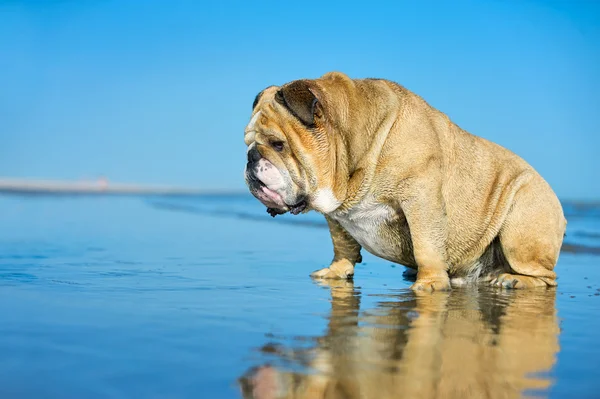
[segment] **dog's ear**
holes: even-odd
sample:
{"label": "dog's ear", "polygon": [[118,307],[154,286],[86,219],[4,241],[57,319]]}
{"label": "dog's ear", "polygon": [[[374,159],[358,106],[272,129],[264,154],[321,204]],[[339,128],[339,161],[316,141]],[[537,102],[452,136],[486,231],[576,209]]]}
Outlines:
{"label": "dog's ear", "polygon": [[309,83],[304,80],[297,80],[284,86],[276,93],[275,97],[276,101],[283,105],[297,118],[308,127],[314,127],[316,120],[322,116],[322,111],[321,106],[317,98],[311,90]]}

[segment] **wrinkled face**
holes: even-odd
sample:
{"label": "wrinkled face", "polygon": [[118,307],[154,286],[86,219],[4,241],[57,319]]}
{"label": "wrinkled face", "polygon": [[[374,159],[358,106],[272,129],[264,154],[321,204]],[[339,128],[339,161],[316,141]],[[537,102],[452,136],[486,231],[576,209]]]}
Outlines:
{"label": "wrinkled face", "polygon": [[304,81],[295,81],[282,87],[269,87],[259,94],[255,100],[251,119],[245,130],[245,142],[248,147],[245,175],[246,182],[252,194],[265,205],[272,216],[289,212],[296,214],[312,208],[319,210],[319,198],[324,183],[323,174],[327,169],[330,156],[327,135],[323,125],[323,115],[321,107],[309,84]]}

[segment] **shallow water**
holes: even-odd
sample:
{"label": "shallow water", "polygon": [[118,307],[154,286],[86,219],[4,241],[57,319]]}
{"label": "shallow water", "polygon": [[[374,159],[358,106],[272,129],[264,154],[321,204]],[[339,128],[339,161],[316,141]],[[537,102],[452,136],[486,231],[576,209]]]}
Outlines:
{"label": "shallow water", "polygon": [[333,251],[326,227],[319,215],[285,216],[272,220],[255,200],[246,196],[192,198],[0,197],[0,385],[0,398],[50,397],[73,398],[273,398],[431,398],[510,398],[523,396],[589,398],[600,397],[600,267],[600,208],[565,204],[569,224],[565,250],[558,263],[559,285],[556,290],[520,291],[474,288],[416,296],[408,288],[412,282],[403,276],[404,268],[365,254],[363,263],[357,267],[354,283],[315,284],[307,274],[327,265]]}

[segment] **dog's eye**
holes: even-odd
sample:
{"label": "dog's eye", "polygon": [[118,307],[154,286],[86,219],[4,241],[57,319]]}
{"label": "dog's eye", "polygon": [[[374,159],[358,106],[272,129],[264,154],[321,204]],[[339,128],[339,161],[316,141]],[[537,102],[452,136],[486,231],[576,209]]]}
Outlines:
{"label": "dog's eye", "polygon": [[284,148],[284,144],[283,141],[274,141],[269,144],[273,147],[271,148],[275,149],[277,152],[281,152]]}

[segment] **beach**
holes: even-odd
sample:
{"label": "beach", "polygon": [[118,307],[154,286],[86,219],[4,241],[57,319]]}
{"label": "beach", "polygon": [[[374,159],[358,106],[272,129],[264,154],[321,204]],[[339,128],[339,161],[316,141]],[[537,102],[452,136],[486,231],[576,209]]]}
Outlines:
{"label": "beach", "polygon": [[576,249],[560,254],[558,289],[532,293],[483,288],[456,289],[451,292],[416,297],[409,289],[411,279],[403,275],[404,268],[365,253],[363,264],[358,265],[353,283],[318,284],[309,278],[309,273],[328,264],[333,252],[323,217],[315,213],[271,219],[258,202],[248,195],[199,196],[58,196],[4,195],[0,197],[0,296],[0,348],[4,354],[0,367],[0,397],[93,397],[198,398],[276,397],[285,394],[306,395],[306,388],[331,390],[355,388],[353,392],[385,398],[412,392],[413,397],[431,397],[432,390],[453,398],[470,391],[475,397],[485,389],[495,392],[491,397],[519,397],[527,393],[548,397],[593,397],[600,349],[595,344],[600,323],[594,315],[600,310],[599,257],[587,249],[599,247],[598,207],[565,204],[569,227],[565,242]]}

